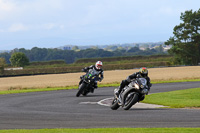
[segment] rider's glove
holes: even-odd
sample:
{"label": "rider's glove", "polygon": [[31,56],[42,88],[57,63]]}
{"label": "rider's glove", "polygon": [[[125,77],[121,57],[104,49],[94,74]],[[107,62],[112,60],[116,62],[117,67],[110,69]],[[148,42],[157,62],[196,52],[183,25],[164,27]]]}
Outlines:
{"label": "rider's glove", "polygon": [[88,69],[84,68],[83,67],[82,72],[87,72],[87,70]]}

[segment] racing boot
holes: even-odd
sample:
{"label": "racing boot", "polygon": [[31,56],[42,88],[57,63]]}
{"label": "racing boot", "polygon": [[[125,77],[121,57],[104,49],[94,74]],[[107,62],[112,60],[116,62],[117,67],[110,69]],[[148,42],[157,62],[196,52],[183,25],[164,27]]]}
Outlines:
{"label": "racing boot", "polygon": [[144,100],[145,96],[144,94],[138,101],[139,102]]}
{"label": "racing boot", "polygon": [[118,99],[122,89],[121,85],[120,88],[119,86],[117,90],[116,88],[115,94],[117,97]]}
{"label": "racing boot", "polygon": [[79,85],[84,81],[82,80],[80,80]]}
{"label": "racing boot", "polygon": [[94,87],[92,87],[90,91],[92,94],[94,91]]}
{"label": "racing boot", "polygon": [[93,86],[90,91],[92,94],[94,91],[94,89],[97,89],[97,84],[96,81],[93,85]]}
{"label": "racing boot", "polygon": [[115,94],[117,97],[118,99],[119,97],[119,90],[118,88],[115,92]]}
{"label": "racing boot", "polygon": [[83,81],[83,79],[84,75],[82,75],[81,77],[80,75],[80,79],[79,86]]}
{"label": "racing boot", "polygon": [[122,90],[125,86],[127,83],[127,81],[126,80],[122,80],[122,82],[121,82],[119,87],[118,90],[117,92],[116,90],[116,95],[119,99],[119,96]]}
{"label": "racing boot", "polygon": [[96,82],[94,85],[94,89],[97,89],[98,87]]}

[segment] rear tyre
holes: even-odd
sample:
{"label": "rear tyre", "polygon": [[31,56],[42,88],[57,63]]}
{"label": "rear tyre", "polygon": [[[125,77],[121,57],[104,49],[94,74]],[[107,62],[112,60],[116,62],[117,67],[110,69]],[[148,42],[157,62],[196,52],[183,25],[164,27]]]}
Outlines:
{"label": "rear tyre", "polygon": [[110,106],[112,110],[116,110],[120,107],[118,103],[118,101],[115,97],[114,100],[112,102],[111,106]]}
{"label": "rear tyre", "polygon": [[129,110],[134,104],[138,102],[139,97],[137,93],[135,93],[131,96],[128,95],[131,93],[128,93],[128,94],[124,96],[124,104],[123,109],[125,110]]}
{"label": "rear tyre", "polygon": [[83,84],[79,85],[79,87],[78,91],[76,95],[76,97],[79,97],[80,95],[80,93],[81,95],[86,85],[85,83],[81,83]]}

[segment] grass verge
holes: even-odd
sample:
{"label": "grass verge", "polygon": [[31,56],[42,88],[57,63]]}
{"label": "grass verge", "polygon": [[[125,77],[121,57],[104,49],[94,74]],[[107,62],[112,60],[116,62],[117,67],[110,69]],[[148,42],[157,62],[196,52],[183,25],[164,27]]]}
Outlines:
{"label": "grass verge", "polygon": [[200,108],[200,88],[191,88],[193,89],[189,89],[174,91],[159,93],[157,93],[149,95],[146,96],[144,101],[142,102],[146,103],[162,105],[171,107],[172,108]]}
{"label": "grass verge", "polygon": [[153,84],[162,83],[170,83],[183,82],[191,82],[200,81],[200,79],[185,79],[179,80],[175,80],[171,79],[173,80],[162,80],[152,81]]}
{"label": "grass verge", "polygon": [[0,132],[5,133],[114,133],[112,132],[117,133],[198,133],[200,132],[200,128],[103,128],[93,128],[91,129],[38,129],[26,130],[22,129],[18,130],[0,130]]}
{"label": "grass verge", "polygon": [[79,87],[77,86],[68,86],[64,87],[58,87],[50,88],[52,87],[46,88],[13,88],[12,86],[12,88],[8,90],[0,91],[0,95],[7,94],[22,93],[35,92],[50,91],[62,90],[71,89],[76,89]]}

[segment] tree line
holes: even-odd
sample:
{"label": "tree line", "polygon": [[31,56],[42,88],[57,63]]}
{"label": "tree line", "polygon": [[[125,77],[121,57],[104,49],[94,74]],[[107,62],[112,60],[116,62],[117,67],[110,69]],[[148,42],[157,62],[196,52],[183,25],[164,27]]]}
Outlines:
{"label": "tree line", "polygon": [[86,58],[94,58],[109,57],[124,56],[143,55],[147,55],[164,54],[163,50],[157,49],[151,49],[141,50],[137,47],[130,48],[129,50],[124,49],[120,49],[113,51],[107,51],[103,49],[93,49],[93,48],[82,50],[77,51],[73,50],[65,50],[57,49],[41,48],[35,47],[29,50],[23,48],[17,49],[15,49],[8,53],[1,53],[0,56],[1,58],[5,58],[6,62],[9,64],[11,63],[10,59],[13,53],[24,53],[31,63],[32,62],[44,61],[59,60],[65,60],[66,63],[74,63],[77,59]]}

